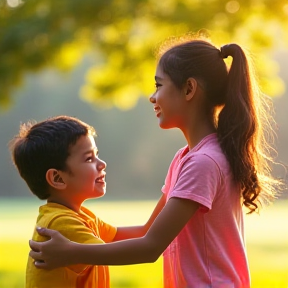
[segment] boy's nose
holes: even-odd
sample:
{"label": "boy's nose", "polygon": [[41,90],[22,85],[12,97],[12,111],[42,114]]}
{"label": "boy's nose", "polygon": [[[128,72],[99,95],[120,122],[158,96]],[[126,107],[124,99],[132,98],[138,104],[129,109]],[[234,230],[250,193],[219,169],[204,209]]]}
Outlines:
{"label": "boy's nose", "polygon": [[104,170],[107,166],[106,162],[102,160],[99,159],[99,161],[97,163],[98,170]]}

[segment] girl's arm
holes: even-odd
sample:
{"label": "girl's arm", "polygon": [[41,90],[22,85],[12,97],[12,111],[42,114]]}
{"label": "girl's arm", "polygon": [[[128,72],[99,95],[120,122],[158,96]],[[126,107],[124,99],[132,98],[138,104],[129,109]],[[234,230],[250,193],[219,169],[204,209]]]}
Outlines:
{"label": "girl's arm", "polygon": [[57,232],[45,229],[41,233],[41,235],[51,236],[51,239],[45,242],[38,242],[30,241],[30,247],[35,251],[30,251],[30,256],[36,260],[35,265],[39,268],[52,269],[57,267],[80,263],[94,265],[122,265],[142,263],[155,262],[158,258],[172,241],[176,237],[198,208],[199,204],[190,200],[178,198],[171,198],[159,214],[144,237],[120,241],[112,243],[95,245],[86,245],[70,242]]}
{"label": "girl's arm", "polygon": [[117,227],[117,232],[113,240],[114,241],[124,240],[125,239],[136,238],[144,236],[147,232],[151,225],[154,221],[164,206],[166,201],[166,197],[163,193],[162,195],[154,209],[149,219],[145,225],[139,226],[119,227]]}

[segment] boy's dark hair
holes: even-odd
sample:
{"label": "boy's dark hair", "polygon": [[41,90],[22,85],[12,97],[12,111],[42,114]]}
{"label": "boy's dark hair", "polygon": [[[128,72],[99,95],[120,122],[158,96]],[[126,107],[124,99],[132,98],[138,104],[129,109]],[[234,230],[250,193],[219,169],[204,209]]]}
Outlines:
{"label": "boy's dark hair", "polygon": [[82,136],[89,135],[96,135],[94,128],[76,118],[67,116],[59,116],[49,118],[41,122],[31,121],[20,125],[19,134],[14,137],[9,144],[12,156],[12,159],[19,172],[20,176],[24,179],[32,192],[34,194],[41,199],[46,199],[50,196],[48,191],[49,185],[46,180],[46,172],[51,168],[64,171],[67,171],[66,161],[69,155],[69,150],[71,146],[75,144],[78,139]]}

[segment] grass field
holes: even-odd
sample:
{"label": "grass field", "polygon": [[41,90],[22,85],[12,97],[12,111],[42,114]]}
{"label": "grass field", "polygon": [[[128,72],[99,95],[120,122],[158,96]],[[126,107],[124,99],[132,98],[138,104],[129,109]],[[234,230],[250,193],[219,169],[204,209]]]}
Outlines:
{"label": "grass field", "polygon": [[[287,226],[288,218],[288,200],[276,201],[273,206],[263,210],[260,216],[258,215],[247,216],[246,223],[246,234],[248,254],[252,281],[252,288],[288,288],[288,230]],[[0,288],[23,288],[24,286],[26,261],[29,250],[28,241],[31,236],[38,209],[39,201],[35,200],[14,201],[5,199],[1,199],[0,204]],[[144,223],[150,214],[156,201],[127,202],[105,202],[92,200],[84,204],[105,221],[117,226],[131,225]],[[148,264],[110,267],[111,284],[111,288],[122,288],[126,287],[141,288],[158,288],[162,287],[162,257],[156,263]]]}

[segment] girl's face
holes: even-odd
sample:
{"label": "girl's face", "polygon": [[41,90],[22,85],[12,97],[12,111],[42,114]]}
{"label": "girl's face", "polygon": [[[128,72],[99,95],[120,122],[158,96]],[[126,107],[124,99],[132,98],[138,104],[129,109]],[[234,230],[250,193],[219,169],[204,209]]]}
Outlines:
{"label": "girl's face", "polygon": [[154,105],[154,109],[156,116],[159,120],[159,126],[164,129],[175,128],[182,128],[184,116],[183,113],[185,111],[184,106],[186,102],[185,99],[185,95],[184,91],[176,87],[171,80],[169,76],[164,73],[159,65],[158,65],[156,70],[155,81],[156,92],[150,97],[150,102]]}

